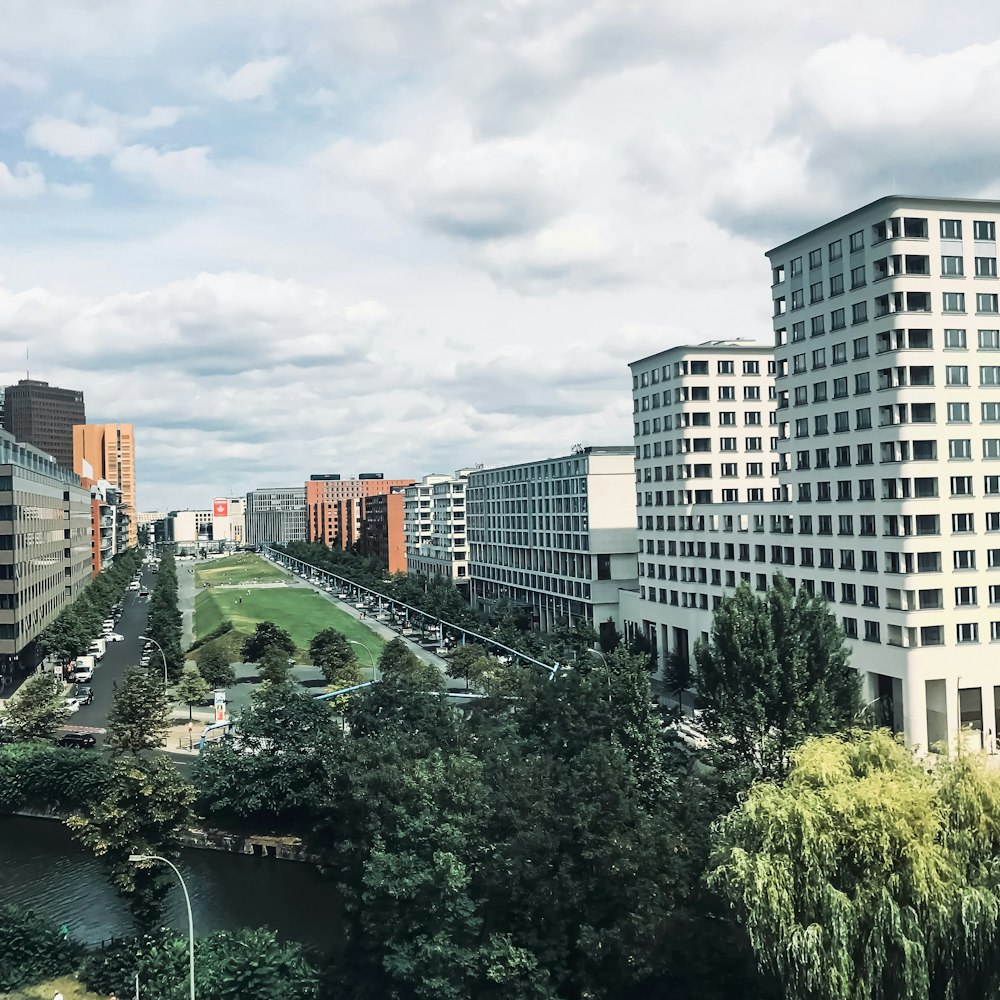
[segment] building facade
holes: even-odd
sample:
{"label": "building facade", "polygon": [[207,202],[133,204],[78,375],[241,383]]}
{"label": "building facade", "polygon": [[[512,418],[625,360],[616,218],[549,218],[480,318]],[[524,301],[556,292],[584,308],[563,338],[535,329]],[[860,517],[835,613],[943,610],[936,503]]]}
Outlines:
{"label": "building facade", "polygon": [[59,466],[68,470],[75,470],[73,426],[85,423],[84,394],[80,391],[50,386],[47,382],[23,378],[15,385],[7,386],[4,391],[3,428],[18,441],[30,444],[54,458]]}
{"label": "building facade", "polygon": [[398,487],[391,492],[372,495],[360,501],[364,507],[361,522],[360,554],[377,560],[391,573],[407,573],[407,560],[404,521],[404,488]]}
{"label": "building facade", "polygon": [[128,537],[130,547],[137,544],[137,523],[134,432],[132,424],[86,424],[81,421],[72,430],[73,469],[81,477],[95,481],[104,480],[116,487],[120,494],[122,503],[129,513],[130,524]]}
{"label": "building facade", "polygon": [[246,514],[246,502],[243,497],[237,498],[217,498],[213,500],[211,539],[214,550],[242,548],[245,544]]}
{"label": "building facade", "polygon": [[82,485],[90,490],[91,504],[91,547],[92,575],[96,576],[104,569],[108,567],[116,556],[127,549],[131,519],[117,488],[104,480],[94,483],[82,479]]}
{"label": "building facade", "polygon": [[305,485],[306,521],[307,540],[348,551],[356,549],[360,544],[365,498],[413,485],[413,479],[393,480],[384,479],[381,473],[365,473],[354,479],[341,479],[335,474],[314,475]]}
{"label": "building facade", "polygon": [[195,553],[198,549],[210,547],[213,540],[213,526],[214,512],[212,508],[203,510],[180,510],[170,512],[164,522],[164,543],[173,543],[181,554]]}
{"label": "building facade", "polygon": [[246,518],[245,540],[247,545],[257,547],[270,543],[285,544],[289,542],[306,540],[306,517],[305,486],[254,490],[247,493],[245,502]]}
{"label": "building facade", "polygon": [[405,526],[407,573],[429,580],[448,580],[467,596],[469,590],[466,509],[466,490],[470,469],[460,469],[453,476],[437,475],[424,476],[420,483],[407,488],[405,494]]}
{"label": "building facade", "polygon": [[[996,243],[999,202],[887,197],[770,250],[774,337],[775,406],[773,451],[777,481],[770,504],[749,503],[746,496],[704,504],[663,507],[664,531],[643,531],[643,542],[665,545],[667,586],[641,578],[638,593],[624,599],[633,627],[658,629],[663,653],[708,632],[713,606],[741,580],[760,590],[778,570],[799,586],[827,597],[849,640],[853,664],[863,676],[866,701],[916,749],[954,745],[961,725],[972,742],[994,749],[1000,720],[1000,687],[995,681],[993,644],[1000,641],[1000,311]],[[658,358],[633,364],[637,460],[642,480],[638,511],[643,524],[660,512],[646,509],[645,473],[678,461],[652,455],[656,444],[678,447],[693,432],[644,429],[642,400],[654,391],[651,380]],[[712,423],[718,423],[720,403],[713,401]],[[642,555],[658,576],[660,562]],[[727,459],[713,450],[712,463]]]}
{"label": "building facade", "polygon": [[629,447],[587,447],[567,456],[470,472],[467,485],[470,597],[473,607],[491,610],[498,602],[507,601],[529,612],[535,626],[544,631],[553,631],[557,626],[585,619],[598,629],[607,628],[608,619],[620,625],[619,589],[637,587],[637,536],[635,526],[633,449]]}
{"label": "building facade", "polygon": [[57,465],[47,453],[14,440],[10,435],[0,431],[0,687],[4,687],[12,678],[33,668],[38,660],[34,644],[40,632],[75,598],[91,578],[91,507],[89,494],[70,469]]}

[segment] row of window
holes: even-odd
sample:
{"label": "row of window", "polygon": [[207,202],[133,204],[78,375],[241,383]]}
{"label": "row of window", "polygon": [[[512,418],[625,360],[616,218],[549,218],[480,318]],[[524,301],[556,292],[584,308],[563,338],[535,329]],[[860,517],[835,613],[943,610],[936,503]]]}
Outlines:
{"label": "row of window", "polygon": [[[633,389],[669,381],[672,374],[676,379],[690,376],[709,375],[711,363],[707,360],[684,360],[653,368],[648,371],[633,375]],[[742,360],[742,373],[746,376],[757,377],[765,372],[770,375],[774,375],[774,362],[755,359]],[[736,362],[731,359],[721,359],[716,362],[716,374],[721,375],[736,375]]]}
{"label": "row of window", "polygon": [[[672,398],[669,390],[641,396],[634,396],[634,412],[670,407],[671,403],[702,402],[710,400],[710,390],[708,386],[686,386],[674,390]],[[768,386],[766,395],[762,397],[762,388],[760,384],[748,384],[743,386],[742,397],[744,401],[761,401],[763,397],[772,401],[775,397],[775,388],[773,384]],[[736,401],[736,387],[732,385],[717,386],[717,399],[723,401]]]}
{"label": "row of window", "polygon": [[[899,312],[930,312],[932,303],[931,292],[891,292],[874,298],[873,316],[877,318]],[[959,291],[947,291],[942,293],[942,312],[949,314],[966,314],[966,293]],[[986,315],[997,314],[1000,310],[1000,296],[996,293],[975,293],[976,313]],[[862,300],[851,305],[851,323],[855,325],[867,322],[869,318],[867,300]],[[837,330],[846,327],[846,306],[830,311],[830,330]],[[805,293],[802,288],[791,292],[790,310],[794,312],[805,307]],[[784,295],[773,299],[773,315],[777,317],[784,316],[790,307]]]}
{"label": "row of window", "polygon": [[[894,238],[928,239],[928,219],[919,217],[895,217],[872,225],[872,246]],[[963,237],[963,222],[959,219],[940,219],[939,224],[940,239],[960,241]],[[991,220],[974,220],[973,225],[973,239],[980,242],[995,242],[995,222]],[[864,229],[849,235],[848,241],[850,254],[858,253],[865,248]],[[843,258],[843,240],[839,239],[829,243],[826,248],[828,262],[835,262]],[[808,265],[810,272],[823,266],[823,247],[808,252]],[[803,257],[799,256],[790,261],[788,270],[791,277],[800,276],[803,272]],[[785,265],[777,265],[773,271],[773,280],[776,284],[785,280]]]}

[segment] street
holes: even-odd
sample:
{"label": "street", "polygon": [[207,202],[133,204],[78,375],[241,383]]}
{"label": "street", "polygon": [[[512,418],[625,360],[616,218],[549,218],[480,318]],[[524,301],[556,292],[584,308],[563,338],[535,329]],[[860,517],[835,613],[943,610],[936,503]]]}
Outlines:
{"label": "street", "polygon": [[[123,601],[123,613],[114,630],[125,636],[124,641],[108,643],[105,656],[96,666],[92,683],[93,701],[90,705],[81,706],[78,712],[68,718],[63,728],[69,731],[95,731],[100,745],[112,701],[114,681],[120,680],[127,666],[139,665],[142,644],[138,637],[143,634],[146,626],[148,610],[148,600],[139,600],[138,591],[126,591]],[[145,565],[141,581],[142,589],[152,591],[156,578]]]}

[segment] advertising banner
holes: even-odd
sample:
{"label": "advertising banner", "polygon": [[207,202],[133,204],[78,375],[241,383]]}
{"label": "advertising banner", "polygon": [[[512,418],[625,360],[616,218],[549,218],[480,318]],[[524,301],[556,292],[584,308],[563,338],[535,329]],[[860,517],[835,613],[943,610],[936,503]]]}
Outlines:
{"label": "advertising banner", "polygon": [[213,515],[216,517],[227,517],[229,514],[229,501],[224,499],[216,499],[213,504]]}
{"label": "advertising banner", "polygon": [[214,693],[215,719],[217,723],[225,722],[227,710],[226,699],[226,692],[222,689],[216,689]]}

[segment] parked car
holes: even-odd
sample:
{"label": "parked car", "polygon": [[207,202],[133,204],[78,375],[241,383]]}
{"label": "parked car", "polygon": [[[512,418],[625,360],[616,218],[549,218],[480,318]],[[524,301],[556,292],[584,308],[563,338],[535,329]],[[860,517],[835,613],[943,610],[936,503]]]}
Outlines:
{"label": "parked car", "polygon": [[70,680],[75,683],[80,683],[87,684],[93,680],[93,668],[89,667],[76,667],[70,675]]}
{"label": "parked car", "polygon": [[72,732],[64,735],[55,741],[56,745],[63,747],[84,748],[90,749],[96,746],[96,738],[90,733]]}
{"label": "parked car", "polygon": [[77,700],[80,705],[88,705],[92,703],[93,699],[93,692],[91,687],[83,685],[75,685],[71,693],[71,697]]}
{"label": "parked car", "polygon": [[80,703],[75,697],[65,697],[64,702],[70,714],[74,714],[80,710]]}
{"label": "parked car", "polygon": [[109,642],[115,642],[124,641],[125,636],[119,633],[112,632],[107,634],[104,638]]}

